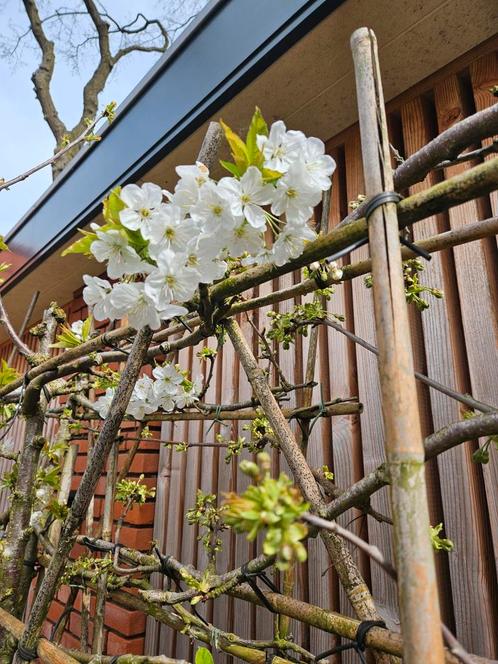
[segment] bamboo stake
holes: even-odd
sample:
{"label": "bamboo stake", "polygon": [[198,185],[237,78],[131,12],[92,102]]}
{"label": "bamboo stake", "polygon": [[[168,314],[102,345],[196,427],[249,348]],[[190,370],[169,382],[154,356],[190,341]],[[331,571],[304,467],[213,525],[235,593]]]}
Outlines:
{"label": "bamboo stake", "polygon": [[[47,664],[79,664],[71,655],[66,653],[59,648],[43,638],[40,638],[36,645],[36,651],[41,661]],[[13,636],[16,640],[20,638],[23,632],[24,624],[6,611],[0,608],[0,625]]]}
{"label": "bamboo stake", "polygon": [[[374,308],[379,352],[379,369],[383,406],[386,451],[391,479],[391,496],[394,531],[394,544],[399,580],[398,589],[402,629],[404,640],[403,653],[406,664],[442,664],[444,658],[435,570],[429,534],[429,520],[424,471],[424,450],[421,434],[402,270],[396,203],[386,203],[372,211],[369,223],[369,237],[372,262]],[[370,29],[362,28],[354,32],[351,40],[355,69],[366,192],[367,196],[394,190],[383,96],[377,54],[376,37]]]}
{"label": "bamboo stake", "polygon": [[[102,531],[101,538],[110,542],[112,534],[114,499],[116,474],[119,454],[119,443],[117,439],[109,456],[104,502],[104,512],[102,518]],[[102,655],[104,636],[104,627],[105,605],[107,590],[107,572],[103,572],[100,576],[97,583],[93,641],[92,646],[92,652],[98,656]]]}

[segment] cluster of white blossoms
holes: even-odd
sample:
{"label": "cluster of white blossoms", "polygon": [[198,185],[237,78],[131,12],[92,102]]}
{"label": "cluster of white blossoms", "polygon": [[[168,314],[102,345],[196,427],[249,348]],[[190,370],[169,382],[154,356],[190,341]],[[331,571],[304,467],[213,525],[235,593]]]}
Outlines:
{"label": "cluster of white blossoms", "polygon": [[[323,142],[316,138],[309,138],[299,131],[288,131],[283,122],[277,121],[266,133],[255,136],[257,158],[241,169],[232,170],[237,175],[216,181],[210,177],[208,168],[202,163],[177,167],[178,181],[172,194],[151,183],[126,185],[119,192],[121,209],[116,220],[101,227],[94,225],[89,251],[97,260],[106,264],[108,277],[117,283],[85,274],[83,296],[97,320],[127,318],[129,324],[137,329],[147,325],[157,330],[163,321],[183,315],[188,311],[182,304],[191,299],[200,283],[211,284],[226,274],[229,260],[237,258],[242,265],[273,263],[280,266],[301,254],[307,242],[316,237],[309,223],[315,206],[320,203],[324,191],[330,188],[335,162],[325,151]],[[266,244],[267,229],[273,230],[273,242]],[[152,394],[146,383],[140,388]]]}
{"label": "cluster of white blossoms", "polygon": [[[176,365],[165,363],[164,365],[155,367],[152,372],[154,378],[144,375],[136,382],[132,395],[126,410],[127,414],[138,420],[143,420],[145,416],[161,409],[166,412],[171,412],[176,409],[180,410],[192,405],[197,401],[201,386],[198,377],[193,382],[187,379],[185,373]],[[102,419],[107,417],[116,388],[109,387],[106,392],[95,401],[94,406]]]}

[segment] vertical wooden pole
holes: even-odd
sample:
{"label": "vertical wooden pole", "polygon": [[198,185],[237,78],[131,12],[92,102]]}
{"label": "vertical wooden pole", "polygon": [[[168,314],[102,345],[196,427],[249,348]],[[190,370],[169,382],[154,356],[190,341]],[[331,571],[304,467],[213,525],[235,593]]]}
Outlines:
{"label": "vertical wooden pole", "polygon": [[[369,238],[372,263],[374,308],[379,355],[379,369],[382,397],[386,452],[391,478],[391,497],[394,527],[394,543],[398,577],[398,589],[404,647],[404,661],[408,664],[440,664],[444,658],[433,554],[429,534],[429,521],[424,471],[424,455],[413,369],[413,363],[404,288],[397,216],[395,203],[385,203],[373,211],[369,220]],[[375,35],[366,27],[354,32],[351,40],[355,69],[366,193],[369,197],[393,189],[393,182],[383,96],[378,61]]]}

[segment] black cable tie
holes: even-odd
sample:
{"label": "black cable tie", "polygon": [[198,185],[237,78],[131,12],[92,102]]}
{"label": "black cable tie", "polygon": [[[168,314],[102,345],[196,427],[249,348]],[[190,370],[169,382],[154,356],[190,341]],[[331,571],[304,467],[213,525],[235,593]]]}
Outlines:
{"label": "black cable tie", "polygon": [[26,560],[24,560],[23,563],[24,566],[32,569],[35,570],[37,564],[36,561]]}
{"label": "black cable tie", "polygon": [[166,555],[162,554],[157,546],[154,546],[154,550],[159,560],[161,567],[161,572],[166,576],[173,579],[171,571],[168,566],[169,561],[172,556],[169,554]]}
{"label": "black cable tie", "polygon": [[386,625],[384,621],[374,621],[366,620],[359,623],[354,639],[351,643],[339,645],[333,648],[323,652],[315,656],[314,661],[317,662],[324,659],[330,655],[339,653],[351,649],[356,651],[362,664],[367,664],[363,654],[366,648],[365,640],[368,633],[373,627],[379,627],[386,628]]}
{"label": "black cable tie", "polygon": [[109,661],[109,664],[117,664],[118,661],[121,656],[122,655],[113,655]]}
{"label": "black cable tie", "polygon": [[127,356],[131,355],[130,354],[129,351],[126,350],[116,345],[111,341],[108,338],[106,333],[104,333],[103,338],[103,340],[104,344],[117,351],[123,353]]}
{"label": "black cable tie", "polygon": [[[366,218],[367,222],[372,213],[380,206],[386,203],[391,202],[397,203],[404,197],[396,192],[381,192],[362,205],[362,215]],[[365,237],[349,245],[326,259],[327,263],[335,262],[340,258],[365,245],[369,242],[368,237]]]}
{"label": "black cable tie", "polygon": [[175,320],[183,326],[187,331],[191,332],[193,331],[192,329],[187,322],[183,320],[180,316],[177,316],[176,318],[175,316]]}
{"label": "black cable tie", "polygon": [[264,594],[258,586],[255,579],[260,576],[265,584],[274,592],[279,592],[278,590],[264,572],[249,572],[247,568],[248,563],[245,563],[241,568],[241,575],[243,579],[245,579],[262,603],[270,612],[277,613]]}
{"label": "black cable tie", "polygon": [[17,652],[20,658],[25,661],[29,662],[39,657],[36,649],[31,649],[26,647],[19,643],[17,648]]}
{"label": "black cable tie", "polygon": [[432,260],[432,255],[428,252],[422,248],[418,246],[402,235],[400,237],[400,242],[416,254],[428,261]]}
{"label": "black cable tie", "polygon": [[112,544],[110,543],[105,546],[100,545],[94,542],[87,536],[81,536],[80,543],[92,551],[99,552],[108,552],[110,551],[114,553],[117,548],[121,548],[123,546],[120,544]]}
{"label": "black cable tie", "polygon": [[386,628],[386,624],[383,620],[375,621],[370,621],[366,620],[361,622],[357,629],[355,637],[355,642],[357,647],[363,652],[366,648],[365,640],[368,633],[373,627],[377,627]]}
{"label": "black cable tie", "polygon": [[369,199],[366,203],[363,211],[363,215],[368,223],[369,218],[376,209],[381,206],[387,203],[399,203],[403,199],[402,195],[396,192],[392,191],[387,191],[385,192],[381,192],[375,195]]}

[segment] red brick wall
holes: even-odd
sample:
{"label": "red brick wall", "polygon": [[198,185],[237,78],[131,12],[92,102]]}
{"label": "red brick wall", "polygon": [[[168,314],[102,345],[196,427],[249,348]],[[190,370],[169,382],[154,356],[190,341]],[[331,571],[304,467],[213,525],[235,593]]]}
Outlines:
{"label": "red brick wall", "polygon": [[[135,654],[143,654],[146,618],[141,612],[128,610],[106,601],[105,612],[105,630],[104,653],[111,655],[128,653]],[[150,499],[143,505],[134,507],[128,512],[121,530],[120,539],[121,544],[144,551],[150,550],[153,535],[154,501]],[[131,465],[128,477],[136,480],[142,473],[148,488],[155,487],[158,465],[160,444],[156,441],[142,440]],[[65,647],[80,648],[82,591],[79,590],[62,642]],[[48,638],[68,601],[70,592],[67,586],[63,586],[51,606],[43,632]],[[87,462],[88,440],[86,436],[73,440],[78,446],[78,450],[71,487],[72,492],[78,487]],[[69,324],[77,320],[87,318],[87,309],[79,290],[75,295],[74,299],[64,306]],[[135,436],[135,424],[129,423],[123,427],[124,441],[119,445],[118,471],[122,468],[134,440],[125,439]],[[94,503],[94,534],[98,532],[104,504],[105,475],[98,482]],[[93,592],[91,596],[89,633],[91,642],[93,635],[93,616],[95,608],[95,596]],[[72,557],[89,554],[88,550],[77,544],[73,549]],[[115,503],[113,537],[116,522],[121,514],[122,503]],[[5,343],[0,348],[0,356],[7,357],[10,351],[10,344]],[[159,438],[159,426],[152,425],[150,428],[155,438]],[[28,333],[24,336],[33,346],[33,338]],[[18,370],[22,370],[22,359],[17,357]],[[22,435],[18,435],[18,445],[21,445]]]}

